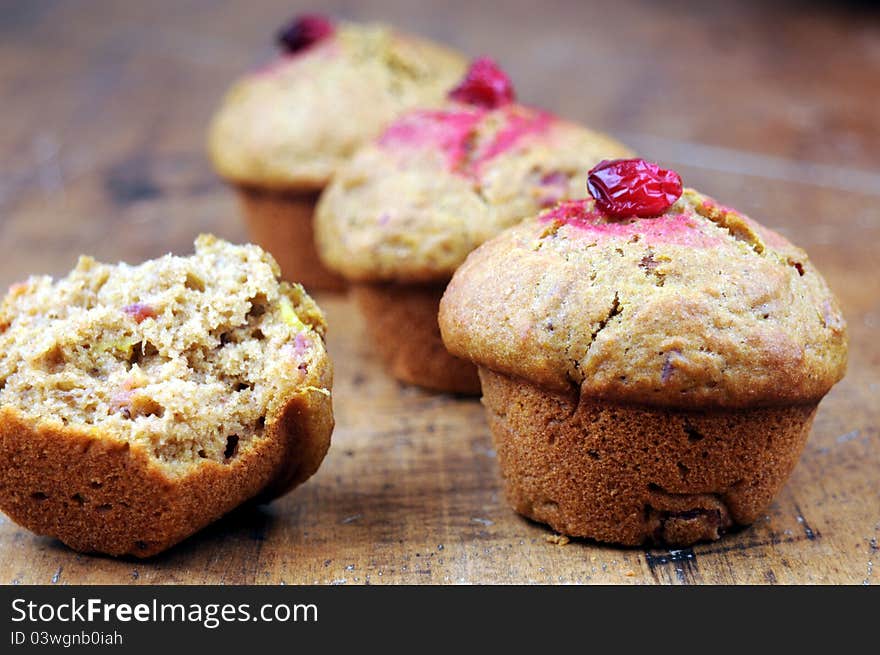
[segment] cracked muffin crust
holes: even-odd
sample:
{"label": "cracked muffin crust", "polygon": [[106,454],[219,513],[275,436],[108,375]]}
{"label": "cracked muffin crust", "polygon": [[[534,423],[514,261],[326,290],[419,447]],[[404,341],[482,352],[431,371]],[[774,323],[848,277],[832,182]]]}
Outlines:
{"label": "cracked muffin crust", "polygon": [[686,408],[739,407],[818,401],[845,372],[846,327],[835,298],[805,253],[778,234],[690,189],[658,218],[608,220],[591,200],[567,202],[507,231],[472,254],[451,281],[440,309],[444,342],[451,351],[487,367],[561,391],[573,386],[595,398]]}
{"label": "cracked muffin crust", "polygon": [[[285,278],[303,283],[307,289],[343,290],[344,280],[323,267],[315,252],[312,219],[318,193],[359,146],[377,135],[392,119],[409,108],[437,103],[463,71],[466,63],[458,54],[424,39],[402,34],[380,24],[333,23],[319,18],[322,29],[309,39],[295,38],[296,51],[290,51],[291,38],[311,31],[299,24],[299,34],[281,34],[286,52],[265,68],[243,78],[232,87],[212,121],[208,138],[209,155],[217,172],[234,186],[254,240],[276,256]],[[298,22],[315,21],[317,17],[301,17]]]}
{"label": "cracked muffin crust", "polygon": [[825,282],[801,250],[776,233],[688,188],[660,217],[610,219],[591,199],[564,203],[505,232],[473,252],[455,274],[441,301],[439,320],[443,339],[451,353],[479,365],[483,393],[509,500],[519,512],[566,534],[631,545],[653,542],[681,545],[718,537],[728,526],[748,524],[758,517],[789,475],[807,438],[817,403],[845,373],[847,342],[845,322]]}
{"label": "cracked muffin crust", "polygon": [[[446,283],[470,251],[502,230],[560,200],[583,196],[584,181],[579,173],[604,157],[628,154],[626,148],[610,138],[561,119],[545,111],[515,103],[508,78],[490,60],[476,60],[464,82],[450,94],[450,101],[438,108],[410,111],[390,125],[379,139],[361,149],[337,175],[322,195],[316,211],[315,228],[319,254],[327,266],[350,282],[375,342],[386,339],[387,317],[402,314],[398,305],[404,297],[409,311],[423,317],[436,317],[439,297]],[[449,356],[442,344],[436,320],[415,321],[396,341],[385,358],[388,369],[398,379],[436,390],[473,394],[480,392],[475,368]],[[482,66],[494,77],[488,82],[508,85],[498,106],[457,101],[468,96],[460,91]]]}
{"label": "cracked muffin crust", "polygon": [[278,281],[278,269],[272,258],[254,245],[236,246],[204,234],[196,242],[196,254],[186,257],[167,256],[135,266],[101,264],[86,256],[66,278],[33,277],[11,288],[0,309],[0,508],[17,522],[39,534],[55,536],[76,550],[150,556],[180,541],[250,498],[278,496],[314,474],[326,453],[333,424],[330,394],[332,372],[324,345],[325,324],[321,311],[299,286]]}

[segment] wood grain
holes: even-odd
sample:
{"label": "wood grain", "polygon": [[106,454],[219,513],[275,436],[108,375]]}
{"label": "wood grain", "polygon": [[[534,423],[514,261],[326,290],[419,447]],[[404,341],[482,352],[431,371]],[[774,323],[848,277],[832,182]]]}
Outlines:
{"label": "wood grain", "polygon": [[[549,532],[512,514],[500,493],[495,456],[479,403],[397,385],[384,375],[354,307],[344,298],[318,297],[331,323],[330,349],[338,367],[335,398],[338,428],[326,463],[312,481],[273,505],[242,509],[150,562],[77,555],[52,540],[35,537],[0,515],[0,583],[578,583],[876,583],[880,566],[880,340],[880,277],[876,270],[880,236],[880,85],[880,16],[866,7],[832,8],[832,3],[635,3],[511,2],[498,6],[461,1],[427,4],[387,0],[321,2],[332,13],[357,19],[380,18],[449,42],[472,54],[492,53],[511,70],[523,97],[620,137],[649,156],[678,168],[687,182],[777,228],[807,250],[841,300],[851,331],[850,372],[823,402],[801,462],[767,515],[750,528],[713,543],[676,551],[609,548],[580,540],[557,546]],[[185,254],[201,230],[239,241],[246,239],[231,193],[213,176],[202,151],[206,121],[232,78],[270,56],[272,31],[301,2],[57,2],[0,2],[0,94],[4,102],[0,147],[0,280],[4,286],[31,273],[64,274],[82,251],[110,261],[137,261],[171,251]]]}

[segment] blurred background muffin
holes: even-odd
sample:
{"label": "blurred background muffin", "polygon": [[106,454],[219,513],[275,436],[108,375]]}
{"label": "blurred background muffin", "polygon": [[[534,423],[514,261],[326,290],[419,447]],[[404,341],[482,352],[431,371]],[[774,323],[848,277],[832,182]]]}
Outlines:
{"label": "blurred background muffin", "polygon": [[517,103],[510,79],[491,59],[477,59],[461,83],[451,90],[448,101],[437,108],[412,110],[392,123],[378,139],[361,149],[340,171],[321,197],[315,218],[319,253],[326,265],[352,283],[352,291],[365,316],[372,343],[383,356],[391,374],[399,380],[442,391],[473,394],[480,392],[475,367],[449,355],[441,341],[436,319],[440,297],[452,274],[470,251],[505,228],[560,201],[585,195],[584,172],[602,158],[628,155],[627,148],[611,138],[562,119],[546,111]]}
{"label": "blurred background muffin", "polygon": [[312,233],[312,212],[319,192],[359,145],[377,134],[390,120],[409,107],[433,104],[441,99],[464,69],[464,60],[454,52],[427,40],[402,34],[385,25],[336,22],[322,15],[300,15],[281,28],[277,36],[280,53],[274,62],[238,81],[229,91],[211,123],[207,146],[216,171],[236,188],[253,239],[273,253],[286,278],[303,283],[309,289],[342,289],[342,279],[327,272],[315,255]]}

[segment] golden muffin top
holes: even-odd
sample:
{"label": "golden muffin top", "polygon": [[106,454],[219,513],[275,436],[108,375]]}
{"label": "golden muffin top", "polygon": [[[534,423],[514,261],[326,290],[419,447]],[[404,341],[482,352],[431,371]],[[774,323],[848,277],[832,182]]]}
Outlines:
{"label": "golden muffin top", "polygon": [[846,373],[847,329],[836,300],[804,252],[773,231],[691,189],[680,189],[676,199],[655,217],[619,216],[604,210],[602,196],[563,203],[509,229],[474,251],[456,272],[441,302],[439,320],[444,342],[451,353],[497,371],[522,378],[552,389],[578,388],[582,394],[608,400],[684,408],[764,406],[815,402]]}

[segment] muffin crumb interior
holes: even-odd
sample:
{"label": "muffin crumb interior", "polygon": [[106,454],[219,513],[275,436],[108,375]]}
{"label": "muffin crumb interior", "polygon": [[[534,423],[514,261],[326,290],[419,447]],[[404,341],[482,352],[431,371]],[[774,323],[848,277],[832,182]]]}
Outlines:
{"label": "muffin crumb interior", "polygon": [[183,470],[205,459],[227,464],[261,438],[268,423],[295,389],[302,386],[310,367],[322,356],[324,324],[320,310],[299,286],[279,281],[276,262],[255,245],[236,246],[204,234],[196,240],[196,254],[186,257],[168,255],[136,266],[103,264],[84,256],[66,278],[34,277],[12,286],[0,309],[0,407],[13,407],[30,419],[101,431],[131,445],[139,445],[167,470]]}

